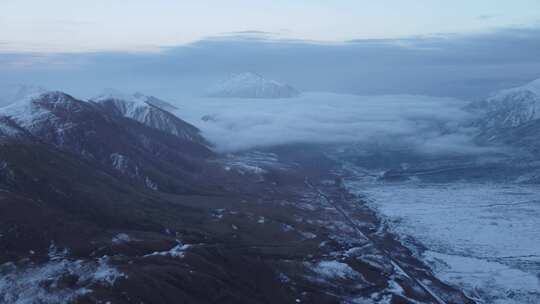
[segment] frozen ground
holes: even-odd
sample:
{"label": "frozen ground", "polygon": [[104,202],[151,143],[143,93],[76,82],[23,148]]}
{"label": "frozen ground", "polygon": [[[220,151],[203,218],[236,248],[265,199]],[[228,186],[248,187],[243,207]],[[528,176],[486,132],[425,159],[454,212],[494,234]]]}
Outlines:
{"label": "frozen ground", "polygon": [[540,188],[533,185],[529,186],[506,184],[472,184],[468,183],[436,184],[427,184],[418,182],[386,183],[370,181],[358,181],[348,183],[349,188],[358,194],[365,195],[370,205],[380,213],[388,222],[390,229],[397,233],[410,248],[416,249],[420,257],[429,264],[439,278],[462,288],[472,297],[478,299],[480,303],[540,303]]}

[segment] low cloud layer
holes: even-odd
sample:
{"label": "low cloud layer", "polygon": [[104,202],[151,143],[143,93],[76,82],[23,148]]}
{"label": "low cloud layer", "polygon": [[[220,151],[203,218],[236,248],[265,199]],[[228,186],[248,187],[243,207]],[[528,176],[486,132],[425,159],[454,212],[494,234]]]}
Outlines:
{"label": "low cloud layer", "polygon": [[390,96],[360,96],[325,93],[306,93],[298,98],[274,100],[254,99],[216,99],[208,98],[188,99],[178,104],[179,108],[177,115],[201,128],[205,136],[216,145],[217,150],[223,152],[236,151],[245,149],[295,143],[361,143],[374,148],[378,146],[396,148],[430,154],[473,154],[487,151],[475,145],[472,140],[475,130],[462,127],[472,116],[461,108],[467,103],[456,99],[406,95]]}

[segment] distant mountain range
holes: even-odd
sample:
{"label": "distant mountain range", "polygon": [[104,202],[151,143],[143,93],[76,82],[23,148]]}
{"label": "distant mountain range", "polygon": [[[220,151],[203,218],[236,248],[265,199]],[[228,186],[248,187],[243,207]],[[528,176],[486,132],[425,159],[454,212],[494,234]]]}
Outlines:
{"label": "distant mountain range", "polygon": [[268,99],[279,98],[291,98],[300,95],[300,92],[292,86],[278,82],[278,81],[266,79],[257,73],[250,72],[246,72],[234,75],[208,90],[207,96],[211,97],[228,98],[264,98]]}

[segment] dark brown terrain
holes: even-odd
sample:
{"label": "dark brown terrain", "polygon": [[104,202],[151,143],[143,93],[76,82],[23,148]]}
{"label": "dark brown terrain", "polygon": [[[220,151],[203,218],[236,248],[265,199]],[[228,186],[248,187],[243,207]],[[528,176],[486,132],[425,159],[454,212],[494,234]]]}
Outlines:
{"label": "dark brown terrain", "polygon": [[[52,109],[54,119],[38,129],[24,129],[22,135],[1,138],[0,150],[0,302],[5,303],[390,303],[471,303],[460,291],[442,283],[387,231],[375,214],[341,186],[341,177],[332,174],[335,164],[314,146],[290,146],[263,152],[253,151],[227,156],[216,155],[201,143],[180,138],[107,111],[100,105],[78,101],[67,95],[45,95],[37,104]],[[60,139],[54,129],[70,124]],[[121,165],[111,155],[124,155]],[[56,104],[61,98],[63,107]]]}

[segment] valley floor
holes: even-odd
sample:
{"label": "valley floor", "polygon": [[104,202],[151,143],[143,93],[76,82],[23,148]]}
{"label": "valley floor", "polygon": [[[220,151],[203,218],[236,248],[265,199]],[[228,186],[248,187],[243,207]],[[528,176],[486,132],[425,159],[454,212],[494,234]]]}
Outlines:
{"label": "valley floor", "polygon": [[[3,213],[2,236],[3,242],[0,272],[0,302],[13,303],[57,303],[61,301],[81,303],[366,303],[472,303],[460,290],[437,279],[428,266],[420,260],[391,233],[368,204],[344,188],[339,174],[334,174],[335,164],[318,151],[303,147],[293,147],[273,152],[252,152],[230,156],[222,160],[227,169],[247,178],[224,181],[226,192],[213,195],[179,195],[157,194],[161,202],[155,201],[143,206],[147,223],[101,225],[98,219],[88,218],[81,222],[73,218],[74,223],[53,223],[50,234],[39,233],[45,222],[52,222],[54,218],[40,218],[43,203],[20,199],[10,192],[0,192],[0,207],[13,213]],[[137,209],[125,215],[127,220],[134,220]]]}
{"label": "valley floor", "polygon": [[349,182],[348,188],[355,193],[365,196],[370,205],[385,219],[392,231],[400,236],[404,244],[416,251],[418,256],[429,264],[438,278],[464,289],[468,295],[483,303],[540,303],[540,228],[538,219],[540,218],[540,191],[536,185],[522,185],[460,182],[440,184],[433,184],[416,181],[387,183],[363,181]]}

